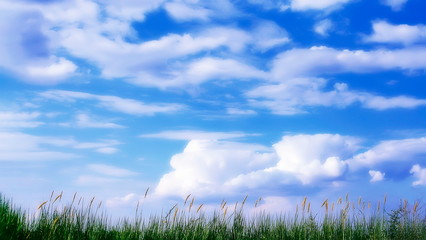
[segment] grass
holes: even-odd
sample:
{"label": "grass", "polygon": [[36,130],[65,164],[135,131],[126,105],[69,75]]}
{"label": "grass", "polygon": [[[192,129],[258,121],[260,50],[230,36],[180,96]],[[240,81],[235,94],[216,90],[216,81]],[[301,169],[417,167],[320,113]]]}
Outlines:
{"label": "grass", "polygon": [[75,194],[71,203],[64,206],[59,204],[62,198],[62,193],[55,197],[52,192],[50,200],[43,203],[39,206],[35,215],[30,216],[24,211],[12,205],[11,201],[0,195],[0,239],[4,240],[35,239],[52,239],[56,240],[69,239],[118,239],[122,240],[143,239],[181,240],[188,239],[200,240],[227,239],[269,239],[375,239],[401,239],[412,240],[426,239],[426,217],[417,202],[410,206],[406,201],[402,201],[399,208],[392,210],[385,210],[386,197],[381,207],[380,202],[373,208],[370,203],[363,202],[361,198],[356,202],[351,202],[346,195],[345,201],[341,198],[331,203],[326,199],[322,204],[322,213],[312,213],[311,204],[306,198],[297,206],[295,214],[291,217],[284,215],[270,215],[260,212],[248,217],[243,211],[246,199],[239,205],[228,206],[226,202],[222,202],[218,210],[211,214],[206,214],[203,210],[203,205],[195,207],[193,201],[188,201],[189,196],[181,206],[176,205],[164,214],[145,218],[139,214],[137,207],[135,219],[122,219],[114,224],[101,210],[101,203],[95,203],[94,199],[87,203],[82,199],[77,199]]}

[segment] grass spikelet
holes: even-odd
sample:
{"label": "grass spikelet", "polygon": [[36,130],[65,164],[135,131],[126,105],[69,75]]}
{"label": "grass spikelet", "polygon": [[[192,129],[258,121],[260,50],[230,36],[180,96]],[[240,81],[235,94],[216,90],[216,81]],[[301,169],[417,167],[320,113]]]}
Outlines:
{"label": "grass spikelet", "polygon": [[44,201],[44,202],[40,204],[37,208],[37,209],[41,209],[48,201]]}
{"label": "grass spikelet", "polygon": [[61,192],[54,200],[52,203],[55,203],[57,200],[62,198],[62,196],[63,192]]}
{"label": "grass spikelet", "polygon": [[196,212],[197,213],[200,211],[204,204],[201,204],[198,208]]}
{"label": "grass spikelet", "polygon": [[262,200],[261,196],[259,199],[257,199],[254,205],[255,209],[258,205]]}
{"label": "grass spikelet", "polygon": [[303,213],[305,211],[306,201],[307,201],[307,197],[305,196],[302,203],[302,207]]}
{"label": "grass spikelet", "polygon": [[413,213],[417,213],[418,205],[419,207],[419,203],[420,202],[416,201],[413,207]]}

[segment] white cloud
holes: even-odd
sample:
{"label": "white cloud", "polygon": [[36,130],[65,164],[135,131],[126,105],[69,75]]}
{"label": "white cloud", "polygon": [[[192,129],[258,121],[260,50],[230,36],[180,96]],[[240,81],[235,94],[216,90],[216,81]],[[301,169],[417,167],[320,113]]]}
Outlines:
{"label": "white cloud", "polygon": [[325,19],[316,23],[314,27],[314,31],[318,34],[325,37],[329,35],[329,31],[331,31],[333,27],[333,24],[331,20],[329,19]]}
{"label": "white cloud", "polygon": [[284,11],[290,8],[295,11],[306,11],[310,10],[327,11],[332,11],[337,9],[345,4],[353,0],[288,0],[248,0],[249,3],[259,5],[266,9],[271,9],[275,8],[280,11]]}
{"label": "white cloud", "polygon": [[122,197],[117,197],[109,199],[106,201],[106,205],[109,207],[115,207],[132,204],[133,205],[135,206],[137,201],[138,201],[138,195],[134,193],[130,193]]}
{"label": "white cloud", "polygon": [[385,176],[385,173],[379,172],[381,171],[369,170],[369,174],[371,177],[370,182],[374,183],[375,182],[383,181]]}
{"label": "white cloud", "polygon": [[[159,39],[135,44],[128,43],[121,40],[112,40],[98,33],[76,28],[62,31],[63,44],[73,55],[87,59],[95,63],[102,68],[102,73],[103,77],[110,78],[124,77],[141,81],[145,76],[150,75],[158,76],[156,80],[161,80],[162,74],[167,74],[165,62],[182,57],[191,55],[205,51],[225,47],[234,53],[243,50],[250,40],[250,36],[246,32],[233,28],[217,27],[205,30],[197,35],[189,34],[178,35],[176,34],[170,34]],[[117,59],[126,59],[126,61],[117,61]],[[162,86],[161,82],[156,84]]]}
{"label": "white cloud", "polygon": [[380,142],[380,143],[367,151],[359,154],[353,157],[353,159],[349,160],[349,164],[351,168],[356,169],[360,167],[370,166],[374,166],[386,162],[403,162],[412,161],[414,157],[426,153],[426,138],[414,138],[398,140],[389,140]]}
{"label": "white cloud", "polygon": [[117,145],[121,144],[119,141],[115,140],[104,140],[97,142],[77,142],[73,140],[72,140],[70,141],[69,141],[71,146],[76,149],[96,149],[97,151],[100,149],[107,148],[107,149]]}
{"label": "white cloud", "polygon": [[73,102],[77,100],[94,100],[98,101],[99,106],[108,110],[113,111],[119,112],[132,115],[153,115],[159,113],[172,113],[184,109],[184,106],[177,104],[146,104],[140,101],[112,96],[98,95],[80,92],[67,91],[59,90],[52,90],[40,93],[40,96],[50,99],[61,101],[66,101]]}
{"label": "white cloud", "polygon": [[[271,149],[264,146],[242,143],[224,141],[202,140],[191,140],[183,152],[173,156],[170,163],[173,170],[162,177],[156,189],[156,193],[160,195],[175,195],[183,197],[190,193],[200,196],[208,196],[212,194],[231,194],[248,189],[255,190],[261,188],[274,188],[297,182],[305,184],[336,179],[344,175],[347,165],[344,160],[352,156],[357,147],[358,140],[354,138],[328,134],[319,134],[317,135],[306,135],[286,136]],[[311,151],[306,151],[307,147]]]}
{"label": "white cloud", "polygon": [[426,106],[426,99],[418,99],[410,97],[405,96],[401,96],[386,98],[387,97],[369,95],[365,95],[365,96],[360,98],[360,101],[363,103],[364,107],[372,109],[381,110],[385,110],[395,108],[406,108],[410,109],[415,108],[421,106]]}
{"label": "white cloud", "polygon": [[73,182],[78,185],[91,186],[96,186],[115,183],[120,182],[121,179],[117,178],[100,176],[90,175],[81,175]]}
{"label": "white cloud", "polygon": [[107,147],[102,147],[104,148],[100,148],[96,150],[98,152],[104,154],[114,154],[118,152],[119,150],[117,148]]}
{"label": "white cloud", "polygon": [[256,111],[249,109],[245,110],[247,109],[231,108],[227,108],[227,113],[231,115],[256,115],[257,113]]}
{"label": "white cloud", "polygon": [[47,137],[40,137],[22,133],[18,132],[0,132],[0,161],[41,161],[64,160],[76,158],[78,157],[78,155],[71,153],[55,150],[51,150],[58,146],[63,140],[58,138],[58,139]]}
{"label": "white cloud", "polygon": [[126,169],[120,168],[113,166],[102,164],[90,164],[86,167],[91,171],[102,175],[105,175],[115,177],[127,177],[136,175],[137,173],[134,172]]}
{"label": "white cloud", "polygon": [[276,81],[285,81],[289,78],[307,76],[316,76],[324,74],[331,74],[351,72],[356,73],[365,73],[394,70],[420,70],[426,68],[426,48],[422,47],[412,47],[394,50],[374,50],[370,51],[358,50],[339,50],[322,46],[320,47],[314,47],[307,49],[293,49],[279,54],[273,63],[272,71],[272,79]]}
{"label": "white cloud", "polygon": [[274,47],[282,45],[290,42],[290,39],[286,30],[277,25],[275,22],[269,21],[261,21],[256,25],[252,31],[253,32],[255,49],[256,48],[262,51],[266,51]]}
{"label": "white cloud", "polygon": [[250,209],[252,213],[259,213],[257,214],[269,213],[273,214],[274,213],[286,213],[291,212],[296,204],[293,202],[288,198],[280,196],[268,196],[261,199],[263,200],[258,204],[259,205],[255,208]]}
{"label": "white cloud", "polygon": [[13,2],[3,2],[0,5],[0,35],[7,36],[0,39],[0,51],[2,54],[0,57],[0,66],[8,70],[18,76],[24,81],[35,84],[50,85],[57,84],[74,75],[77,69],[76,65],[68,59],[56,55],[55,51],[58,46],[54,36],[56,33],[51,28],[51,23],[40,10],[37,4],[17,1]]}
{"label": "white cloud", "polygon": [[44,124],[44,123],[36,120],[42,115],[38,112],[0,112],[0,129],[6,129],[27,128],[34,128],[40,126]]}
{"label": "white cloud", "polygon": [[282,140],[276,144],[274,144],[274,148],[279,156],[280,160],[277,165],[276,168],[286,173],[289,173],[296,176],[303,184],[308,184],[320,179],[335,178],[343,175],[347,167],[345,160],[351,156],[359,148],[358,144],[359,140],[355,138],[338,135],[324,134],[319,134],[315,135],[306,135],[284,136]]}
{"label": "white cloud", "polygon": [[417,164],[411,168],[410,172],[413,176],[417,178],[417,180],[412,183],[413,186],[422,185],[426,186],[426,168],[421,168],[421,166]]}
{"label": "white cloud", "polygon": [[373,22],[373,31],[372,35],[365,37],[365,41],[369,42],[388,43],[400,43],[406,45],[408,45],[420,42],[426,42],[426,26],[421,24],[417,25],[410,25],[404,24],[394,25],[382,20]]}
{"label": "white cloud", "polygon": [[206,21],[212,13],[211,11],[205,8],[200,7],[196,5],[192,5],[186,4],[182,2],[168,2],[164,6],[168,13],[175,19],[179,21],[198,20]]}
{"label": "white cloud", "polygon": [[240,174],[248,173],[256,169],[261,169],[273,164],[275,160],[275,156],[268,148],[258,145],[221,141],[205,140],[191,140],[182,153],[173,156],[170,163],[173,170],[162,177],[155,191],[158,195],[174,195],[184,197],[191,193],[197,196],[203,196],[221,193],[226,194],[233,191],[223,184],[229,180]]}
{"label": "white cloud", "polygon": [[264,8],[269,10],[270,9],[276,8],[281,11],[283,11],[287,10],[290,6],[289,6],[287,1],[285,0],[248,0],[249,3],[262,6]]}
{"label": "white cloud", "polygon": [[109,17],[117,18],[123,21],[134,21],[138,20],[141,21],[145,19],[145,14],[156,9],[160,7],[164,0],[137,1],[129,0],[116,1],[114,0],[108,0],[101,2],[104,4]]}
{"label": "white cloud", "polygon": [[328,107],[333,106],[343,108],[359,102],[362,107],[377,110],[385,110],[395,108],[414,108],[422,106],[426,106],[426,99],[418,99],[406,96],[388,97],[376,96],[370,93],[350,90],[346,84],[342,83],[336,83],[331,90],[326,90],[328,80],[321,78],[296,78],[292,79],[287,79],[279,84],[273,84],[261,86],[246,92],[246,96],[250,97],[250,105],[256,107],[267,108],[275,114],[282,115],[291,115],[304,113],[308,112],[309,108],[321,106]]}
{"label": "white cloud", "polygon": [[325,10],[334,9],[338,7],[351,1],[352,0],[291,0],[291,9],[295,10],[295,11],[316,10]]}
{"label": "white cloud", "polygon": [[89,115],[81,113],[76,116],[76,126],[82,128],[123,128],[124,126],[117,124],[108,122],[104,122],[100,121],[97,119],[96,120],[92,119]]}
{"label": "white cloud", "polygon": [[258,135],[256,134],[250,134],[239,132],[211,132],[191,130],[177,130],[175,131],[165,131],[157,133],[151,134],[146,134],[140,135],[140,137],[147,138],[156,138],[176,140],[221,140],[241,138],[249,136]]}
{"label": "white cloud", "polygon": [[195,86],[210,80],[214,80],[219,81],[219,80],[246,79],[262,79],[266,77],[266,73],[253,67],[232,59],[226,59],[207,57],[205,58],[192,60],[189,64],[181,66],[184,68],[176,69],[161,78],[154,75],[147,75],[141,76],[137,79],[129,80],[129,82],[139,85],[146,86],[156,86],[162,88],[174,87]]}
{"label": "white cloud", "polygon": [[402,8],[408,0],[382,0],[383,4],[384,4],[392,8],[392,10],[397,11],[401,10]]}
{"label": "white cloud", "polygon": [[74,73],[77,68],[75,64],[70,61],[63,58],[59,58],[51,64],[47,65],[37,66],[31,66],[31,65],[27,67],[27,72],[30,77],[36,79],[43,79],[41,80],[35,80],[41,84],[56,84],[63,79],[69,77],[73,73]]}

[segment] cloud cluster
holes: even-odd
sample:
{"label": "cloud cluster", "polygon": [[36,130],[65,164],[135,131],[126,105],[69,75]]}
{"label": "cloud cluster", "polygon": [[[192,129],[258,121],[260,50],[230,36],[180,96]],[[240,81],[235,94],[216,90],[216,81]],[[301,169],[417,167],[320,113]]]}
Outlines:
{"label": "cloud cluster", "polygon": [[292,49],[279,54],[272,64],[269,80],[274,83],[264,84],[246,92],[252,106],[270,109],[274,114],[290,115],[308,112],[306,108],[318,106],[330,106],[345,107],[357,103],[366,108],[378,110],[384,110],[394,108],[414,108],[426,105],[426,99],[419,99],[407,96],[386,97],[362,91],[351,91],[346,83],[337,83],[329,90],[328,80],[318,76],[328,76],[332,74],[347,73],[367,73],[380,71],[401,70],[426,70],[426,49],[422,47],[412,47],[394,50],[381,50],[363,51],[341,50],[325,47],[314,47],[306,49]]}
{"label": "cloud cluster", "polygon": [[[285,186],[301,184],[309,186],[318,186],[322,183],[330,183],[343,179],[356,177],[357,173],[365,171],[371,176],[370,182],[375,183],[384,180],[385,173],[380,167],[382,163],[391,163],[397,161],[405,161],[409,164],[413,162],[416,156],[420,156],[426,153],[425,148],[426,144],[423,138],[384,141],[362,153],[357,153],[361,148],[359,139],[347,136],[328,134],[317,134],[313,135],[287,135],[271,147],[219,140],[191,140],[182,153],[174,155],[170,162],[172,171],[162,176],[155,191],[158,196],[179,196],[183,198],[191,193],[201,197],[212,196],[216,194],[229,195],[249,191],[254,194],[258,190],[268,197],[268,189],[277,189]],[[416,184],[424,184],[424,171],[419,167],[414,166],[410,172],[420,179]],[[368,170],[371,166],[380,170]],[[386,177],[392,178],[392,174]]]}

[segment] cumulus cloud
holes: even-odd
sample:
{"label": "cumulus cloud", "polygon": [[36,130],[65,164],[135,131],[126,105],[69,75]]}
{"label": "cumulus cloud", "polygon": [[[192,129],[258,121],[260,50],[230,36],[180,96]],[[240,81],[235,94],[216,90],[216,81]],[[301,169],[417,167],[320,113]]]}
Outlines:
{"label": "cumulus cloud", "polygon": [[[338,135],[324,134],[319,134],[315,135],[306,135],[284,136],[281,141],[273,145],[280,159],[276,167],[278,170],[295,175],[302,183],[307,184],[311,183],[315,180],[326,178],[335,178],[343,175],[347,167],[345,160],[351,156],[359,147],[358,144],[359,140],[355,138]],[[305,150],[309,148],[309,152]]]}
{"label": "cumulus cloud", "polygon": [[366,36],[364,40],[368,42],[389,43],[398,43],[406,45],[422,42],[426,42],[426,26],[421,24],[417,25],[413,25],[401,24],[397,25],[391,24],[386,21],[381,20],[373,22],[373,32],[371,36]]}
{"label": "cumulus cloud", "polygon": [[97,101],[99,106],[106,109],[113,111],[119,112],[132,115],[153,115],[159,113],[170,113],[175,112],[186,108],[182,105],[178,104],[147,104],[140,101],[112,96],[98,95],[81,92],[77,92],[60,90],[51,90],[40,93],[40,97],[41,96],[45,98],[59,101],[63,101],[74,102],[78,100],[93,100]]}
{"label": "cumulus cloud", "polygon": [[[183,152],[173,156],[170,162],[173,170],[162,177],[156,189],[156,193],[160,195],[175,195],[183,197],[190,193],[205,197],[216,193],[228,194],[245,189],[273,188],[299,182],[305,184],[310,184],[314,182],[332,180],[344,175],[347,165],[344,160],[350,157],[358,147],[356,138],[327,134],[319,134],[317,135],[306,135],[284,136],[280,142],[274,144],[272,148],[258,145],[225,141],[205,140],[191,140]],[[311,151],[306,151],[307,147]]]}
{"label": "cumulus cloud", "polygon": [[424,185],[426,186],[426,168],[422,168],[420,165],[416,164],[411,168],[410,172],[417,180],[412,183],[413,186]]}
{"label": "cumulus cloud", "polygon": [[385,176],[385,173],[379,172],[381,171],[369,170],[369,174],[371,177],[370,182],[374,183],[375,182],[383,181]]}
{"label": "cumulus cloud", "polygon": [[397,11],[401,10],[402,8],[408,0],[382,0],[383,4],[384,4],[392,8],[392,10]]}
{"label": "cumulus cloud", "polygon": [[256,134],[250,134],[239,132],[209,132],[205,131],[187,130],[177,130],[175,131],[165,131],[157,133],[140,135],[140,137],[147,138],[156,138],[176,140],[195,140],[193,139],[202,140],[223,140],[241,138],[249,136],[258,135]]}
{"label": "cumulus cloud", "polygon": [[239,174],[247,173],[259,168],[263,168],[274,163],[275,159],[275,155],[267,148],[263,146],[233,142],[208,140],[192,140],[187,145],[183,152],[173,156],[170,163],[173,170],[162,177],[156,189],[156,194],[163,195],[174,195],[184,197],[191,193],[197,196],[203,196],[221,193],[226,194],[232,191],[223,184]]}

